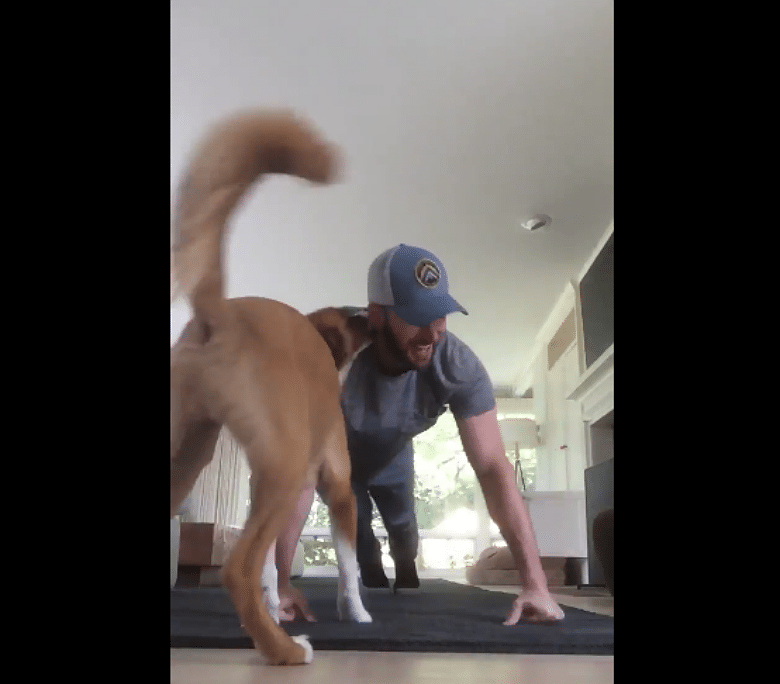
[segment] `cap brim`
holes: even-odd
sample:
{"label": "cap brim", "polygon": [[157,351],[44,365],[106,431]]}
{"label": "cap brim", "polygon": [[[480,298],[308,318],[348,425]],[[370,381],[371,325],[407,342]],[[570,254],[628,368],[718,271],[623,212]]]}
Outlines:
{"label": "cap brim", "polygon": [[453,298],[448,294],[442,297],[434,299],[434,301],[428,300],[425,307],[417,307],[413,305],[396,305],[391,307],[398,317],[407,323],[419,327],[423,327],[428,325],[438,319],[453,313],[462,313],[468,316],[468,312]]}

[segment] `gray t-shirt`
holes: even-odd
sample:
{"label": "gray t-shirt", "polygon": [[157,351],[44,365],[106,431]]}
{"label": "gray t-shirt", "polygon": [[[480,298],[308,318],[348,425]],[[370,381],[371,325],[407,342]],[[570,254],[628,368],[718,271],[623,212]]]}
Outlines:
{"label": "gray t-shirt", "polygon": [[448,406],[457,420],[472,417],[493,409],[496,405],[491,381],[484,367],[472,350],[452,333],[446,331],[434,348],[431,364],[424,370],[407,372],[395,377],[384,375],[378,370],[371,347],[364,349],[355,359],[344,382],[341,398],[352,465],[353,480],[366,481],[383,468],[410,443],[413,437],[433,426]]}

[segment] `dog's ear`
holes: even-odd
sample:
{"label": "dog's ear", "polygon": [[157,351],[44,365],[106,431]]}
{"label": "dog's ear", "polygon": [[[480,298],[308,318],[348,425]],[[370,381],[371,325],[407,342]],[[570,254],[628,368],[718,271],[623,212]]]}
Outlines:
{"label": "dog's ear", "polygon": [[337,369],[341,369],[345,362],[347,357],[347,352],[345,348],[345,341],[342,332],[336,327],[322,324],[317,326],[318,331],[325,341],[330,349]]}
{"label": "dog's ear", "polygon": [[327,307],[308,314],[309,319],[326,342],[334,359],[337,368],[340,372],[349,360],[353,358],[371,339],[369,322],[366,309],[357,307]]}
{"label": "dog's ear", "polygon": [[369,327],[369,323],[368,318],[364,315],[352,315],[347,320],[347,327],[351,336],[352,349],[349,350],[349,355],[355,354],[362,346],[370,340]]}
{"label": "dog's ear", "polygon": [[309,319],[329,347],[337,369],[341,369],[347,358],[347,354],[346,345],[342,331],[338,327],[341,317],[336,313],[335,309],[329,308],[325,308],[313,312],[308,315]]}

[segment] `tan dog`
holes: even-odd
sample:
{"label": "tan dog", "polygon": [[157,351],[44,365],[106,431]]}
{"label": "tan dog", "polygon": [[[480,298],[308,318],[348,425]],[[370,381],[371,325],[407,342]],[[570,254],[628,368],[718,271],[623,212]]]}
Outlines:
{"label": "tan dog", "polygon": [[334,180],[338,153],[307,124],[287,111],[250,113],[234,117],[213,128],[194,156],[180,186],[174,220],[173,275],[180,294],[188,298],[194,313],[171,352],[171,516],[176,513],[205,465],[211,460],[220,430],[224,425],[245,451],[252,471],[252,506],[242,535],[223,569],[223,580],[246,631],[271,664],[299,664],[312,662],[312,649],[306,637],[291,638],[277,625],[278,615],[270,616],[265,603],[274,608],[276,569],[270,552],[285,522],[289,519],[304,485],[318,483],[318,490],[329,507],[340,574],[338,604],[341,618],[362,622],[372,621],[361,602],[355,549],[356,513],[340,398],[339,370],[366,341],[366,322],[335,309],[325,309],[306,316],[280,302],[254,297],[225,299],[221,257],[227,220],[253,183],[265,173],[288,174],[322,184]]}

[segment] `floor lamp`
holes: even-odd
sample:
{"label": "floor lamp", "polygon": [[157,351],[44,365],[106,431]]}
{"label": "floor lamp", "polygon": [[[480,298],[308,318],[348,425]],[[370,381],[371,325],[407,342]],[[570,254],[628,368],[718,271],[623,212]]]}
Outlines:
{"label": "floor lamp", "polygon": [[515,473],[516,485],[519,475],[522,485],[522,490],[526,491],[526,487],[519,453],[519,449],[536,449],[539,443],[537,426],[534,420],[523,418],[509,418],[498,421],[502,437],[506,450],[513,450],[515,457]]}

